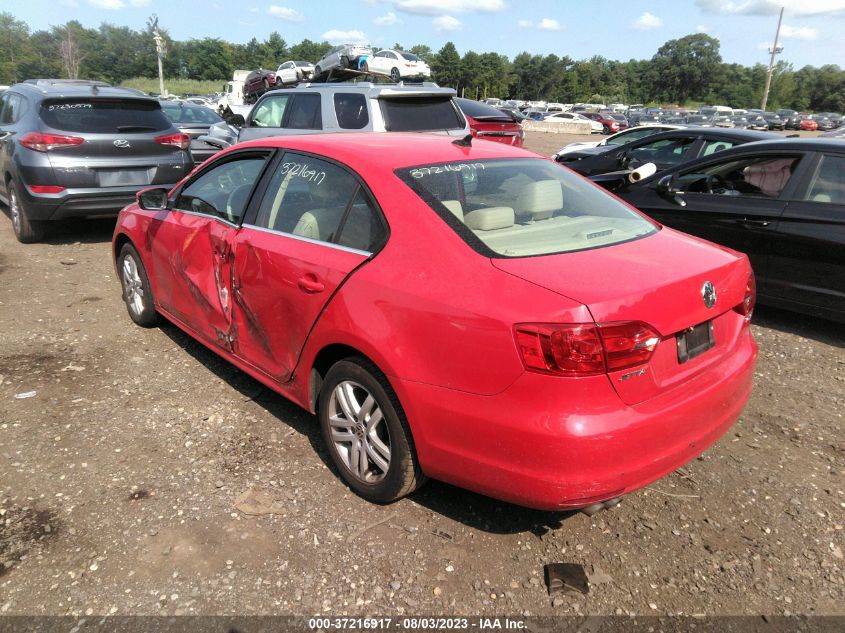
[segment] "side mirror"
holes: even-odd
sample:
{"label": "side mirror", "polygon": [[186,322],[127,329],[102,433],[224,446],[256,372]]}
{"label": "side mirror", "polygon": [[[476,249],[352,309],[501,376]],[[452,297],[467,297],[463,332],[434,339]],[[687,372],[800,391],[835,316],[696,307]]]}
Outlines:
{"label": "side mirror", "polygon": [[656,191],[661,195],[672,199],[677,204],[682,207],[686,206],[686,202],[683,197],[683,191],[677,187],[676,181],[674,175],[666,175],[658,180],[656,184]]}
{"label": "side mirror", "polygon": [[162,210],[167,208],[168,204],[168,189],[164,188],[153,188],[140,191],[137,195],[138,203],[141,209],[148,210]]}
{"label": "side mirror", "polygon": [[232,114],[225,118],[225,122],[229,125],[236,127],[241,127],[245,125],[245,118],[240,114]]}

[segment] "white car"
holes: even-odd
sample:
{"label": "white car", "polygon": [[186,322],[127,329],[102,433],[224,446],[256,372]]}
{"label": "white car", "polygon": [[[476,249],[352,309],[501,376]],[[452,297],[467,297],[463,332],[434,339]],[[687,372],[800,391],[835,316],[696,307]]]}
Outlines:
{"label": "white car", "polygon": [[559,156],[572,152],[581,150],[587,148],[620,145],[660,132],[685,127],[681,125],[660,124],[652,125],[638,126],[621,131],[600,141],[569,143],[551,157],[556,159]]}
{"label": "white car", "polygon": [[372,56],[373,51],[371,47],[361,44],[344,44],[333,48],[317,62],[313,73],[315,78],[330,70],[338,69],[345,70],[343,69],[363,70],[364,65],[368,59]]}
{"label": "white car", "polygon": [[394,49],[385,49],[379,51],[362,63],[363,70],[389,75],[393,81],[397,82],[406,77],[431,77],[431,71],[429,65],[413,54]]}
{"label": "white car", "polygon": [[276,72],[277,80],[280,80],[284,85],[294,84],[309,78],[315,69],[314,64],[304,61],[295,61],[291,60],[283,63],[279,66]]}
{"label": "white car", "polygon": [[550,121],[554,122],[565,121],[569,121],[586,122],[590,123],[591,133],[602,133],[604,130],[604,126],[600,123],[577,113],[567,112],[557,112],[545,117],[544,121]]}

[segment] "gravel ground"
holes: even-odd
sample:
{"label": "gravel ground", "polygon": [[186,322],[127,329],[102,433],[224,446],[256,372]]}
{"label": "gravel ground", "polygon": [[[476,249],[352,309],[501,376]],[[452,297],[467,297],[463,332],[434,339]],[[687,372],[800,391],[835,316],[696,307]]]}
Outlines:
{"label": "gravel ground", "polygon": [[[596,516],[529,511],[435,482],[392,506],[373,506],[352,495],[333,474],[313,417],[258,384],[170,325],[145,331],[132,325],[122,305],[108,250],[113,222],[70,223],[55,230],[46,243],[23,247],[15,241],[8,220],[0,222],[0,614],[504,614],[845,614],[845,518],[843,413],[845,409],[845,333],[842,326],[772,309],[759,309],[753,329],[761,349],[754,395],[737,426],[700,459]],[[542,566],[553,561],[583,564],[590,581],[590,593],[547,596]],[[547,155],[561,145],[551,135],[529,134],[527,146]]]}

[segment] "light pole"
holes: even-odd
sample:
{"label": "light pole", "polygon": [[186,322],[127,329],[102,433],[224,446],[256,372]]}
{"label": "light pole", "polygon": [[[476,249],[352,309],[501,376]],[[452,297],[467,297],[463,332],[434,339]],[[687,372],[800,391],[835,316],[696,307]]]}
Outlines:
{"label": "light pole", "polygon": [[778,41],[784,9],[783,6],[780,11],[776,33],[775,34],[774,43],[771,49],[769,49],[770,55],[770,59],[761,106],[761,108],[765,113],[775,64],[775,56],[783,51],[783,47],[778,47]]}
{"label": "light pole", "polygon": [[156,44],[157,59],[158,65],[158,72],[160,84],[160,94],[162,97],[166,96],[163,77],[163,67],[162,60],[166,53],[166,43],[160,34],[157,28],[155,28],[153,38]]}

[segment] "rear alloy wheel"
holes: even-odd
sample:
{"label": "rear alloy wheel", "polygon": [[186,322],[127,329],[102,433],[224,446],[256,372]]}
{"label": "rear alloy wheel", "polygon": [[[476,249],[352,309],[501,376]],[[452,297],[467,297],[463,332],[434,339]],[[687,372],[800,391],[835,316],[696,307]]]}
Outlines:
{"label": "rear alloy wheel", "polygon": [[388,503],[407,495],[421,485],[425,479],[419,467],[411,433],[399,401],[384,375],[369,361],[360,357],[351,357],[335,363],[327,373],[319,395],[318,415],[323,435],[334,463],[346,483],[361,497],[376,503]]}
{"label": "rear alloy wheel", "polygon": [[391,80],[398,83],[400,81],[401,77],[400,73],[398,69],[398,68],[393,67],[390,72],[390,76]]}
{"label": "rear alloy wheel", "polygon": [[18,195],[16,186],[14,182],[10,181],[8,185],[9,213],[15,235],[18,241],[22,243],[32,243],[39,242],[44,236],[44,223],[31,220],[22,200]]}
{"label": "rear alloy wheel", "polygon": [[138,325],[144,327],[153,327],[159,323],[160,318],[155,309],[152,293],[147,275],[137,251],[131,244],[127,243],[122,247],[119,255],[118,266],[123,293],[123,298],[131,319]]}

